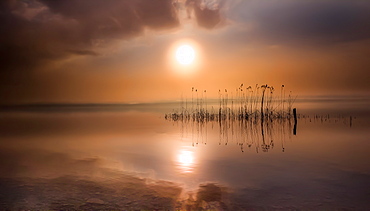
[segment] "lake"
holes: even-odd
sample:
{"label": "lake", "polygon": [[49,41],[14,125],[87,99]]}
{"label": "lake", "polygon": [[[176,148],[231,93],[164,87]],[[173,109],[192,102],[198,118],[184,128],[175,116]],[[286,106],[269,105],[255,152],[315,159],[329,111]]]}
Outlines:
{"label": "lake", "polygon": [[77,105],[70,104],[56,105],[36,105],[2,106],[0,113],[0,210],[7,210],[279,210],[370,210],[370,184],[370,100],[365,98],[311,98],[297,100],[294,106],[300,115],[296,125],[290,120],[265,122],[229,121],[221,125],[216,120],[203,123],[191,121],[175,121],[165,118],[165,114],[178,107],[180,102],[169,103],[104,105],[97,104]]}

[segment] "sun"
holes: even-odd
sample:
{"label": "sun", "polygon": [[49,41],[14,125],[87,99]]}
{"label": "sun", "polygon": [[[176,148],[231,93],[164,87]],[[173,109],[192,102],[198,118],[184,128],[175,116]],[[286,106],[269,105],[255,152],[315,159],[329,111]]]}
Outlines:
{"label": "sun", "polygon": [[193,47],[189,45],[182,45],[177,48],[175,56],[176,56],[176,60],[181,64],[184,65],[188,65],[192,64],[195,58],[195,51]]}
{"label": "sun", "polygon": [[184,38],[185,39],[180,39],[169,45],[168,50],[166,55],[166,59],[168,66],[168,70],[177,75],[178,76],[182,76],[191,77],[201,71],[201,68],[204,63],[204,56],[202,48],[199,43],[195,41],[190,39]]}

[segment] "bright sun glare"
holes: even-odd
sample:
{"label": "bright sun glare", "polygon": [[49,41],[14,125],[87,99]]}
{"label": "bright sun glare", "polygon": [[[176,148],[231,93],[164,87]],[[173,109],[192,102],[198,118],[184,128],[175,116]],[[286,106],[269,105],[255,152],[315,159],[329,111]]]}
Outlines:
{"label": "bright sun glare", "polygon": [[177,48],[176,53],[176,59],[180,64],[184,65],[188,65],[192,64],[195,58],[195,52],[193,48],[189,45],[181,45],[181,46]]}
{"label": "bright sun glare", "polygon": [[193,157],[192,152],[188,151],[183,151],[179,154],[179,158],[178,156],[180,164],[184,166],[190,166],[193,162]]}

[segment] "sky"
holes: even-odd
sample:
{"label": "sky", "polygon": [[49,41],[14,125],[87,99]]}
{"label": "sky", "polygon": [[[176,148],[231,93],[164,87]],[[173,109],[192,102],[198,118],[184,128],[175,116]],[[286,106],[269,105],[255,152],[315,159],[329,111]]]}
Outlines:
{"label": "sky", "polygon": [[[208,91],[210,97],[216,97],[219,89],[235,90],[242,83],[246,85],[267,84],[277,87],[284,86],[298,96],[370,96],[370,1],[350,0],[108,0],[1,0],[0,7],[0,104],[59,103],[122,103],[155,102],[178,100],[181,96],[190,97],[192,87]],[[195,61],[190,65],[182,65],[175,59],[176,49],[185,43],[195,50]]]}

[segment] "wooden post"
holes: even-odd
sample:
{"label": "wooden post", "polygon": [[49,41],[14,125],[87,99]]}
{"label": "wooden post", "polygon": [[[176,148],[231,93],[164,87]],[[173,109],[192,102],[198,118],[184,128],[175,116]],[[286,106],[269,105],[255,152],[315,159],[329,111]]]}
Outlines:
{"label": "wooden post", "polygon": [[294,123],[293,134],[294,135],[296,135],[297,125],[297,119],[296,108],[293,108]]}

